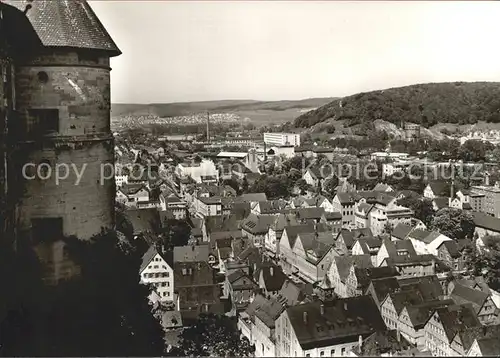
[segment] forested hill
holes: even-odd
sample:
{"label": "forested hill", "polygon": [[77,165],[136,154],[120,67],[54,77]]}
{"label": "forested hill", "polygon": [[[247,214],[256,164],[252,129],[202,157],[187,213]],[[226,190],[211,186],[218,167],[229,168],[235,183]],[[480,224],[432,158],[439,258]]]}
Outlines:
{"label": "forested hill", "polygon": [[428,128],[438,123],[475,124],[479,121],[494,122],[500,122],[500,82],[455,82],[453,83],[438,83],[420,84],[356,94],[335,100],[315,110],[303,114],[295,119],[294,126],[298,128],[308,128],[320,123],[341,120],[345,120],[345,126],[348,127],[380,119],[399,125],[402,121],[416,123]]}

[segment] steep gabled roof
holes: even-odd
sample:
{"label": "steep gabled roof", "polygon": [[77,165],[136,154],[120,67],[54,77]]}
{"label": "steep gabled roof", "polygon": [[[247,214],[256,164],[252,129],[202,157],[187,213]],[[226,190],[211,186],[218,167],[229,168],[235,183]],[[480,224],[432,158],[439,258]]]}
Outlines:
{"label": "steep gabled roof", "polygon": [[404,240],[410,233],[413,229],[413,227],[409,225],[402,223],[398,223],[395,227],[391,233],[391,235],[397,238],[397,239]]}
{"label": "steep gabled roof", "polygon": [[173,255],[174,259],[174,263],[179,262],[208,262],[209,253],[209,249],[208,245],[187,245],[185,246],[178,246],[174,247]]}
{"label": "steep gabled roof", "polygon": [[456,283],[450,296],[457,304],[461,304],[470,303],[474,308],[477,314],[489,296],[489,294],[482,291]]}
{"label": "steep gabled roof", "polygon": [[372,334],[376,331],[386,329],[384,322],[376,305],[370,296],[359,296],[323,302],[317,301],[289,307],[286,311],[298,341],[303,350],[308,350],[314,348],[319,348],[338,344],[357,341],[359,336],[366,337]]}
{"label": "steep gabled roof", "polygon": [[479,212],[474,212],[472,213],[474,222],[477,228],[478,227],[483,228],[489,230],[500,233],[500,219],[498,218],[493,217],[487,214]]}
{"label": "steep gabled roof", "polygon": [[389,267],[363,267],[365,268],[354,267],[354,272],[357,279],[358,287],[364,291],[370,284],[371,280],[380,278],[400,276],[398,272],[395,268]]}
{"label": "steep gabled roof", "polygon": [[256,235],[267,233],[269,229],[276,219],[276,215],[263,215],[251,214],[241,222],[241,227],[243,230]]}
{"label": "steep gabled roof", "polygon": [[290,247],[292,249],[294,245],[298,235],[299,234],[301,233],[314,232],[314,225],[312,224],[305,224],[303,225],[298,225],[288,226],[284,228],[284,234],[286,230],[286,232],[288,239]]}
{"label": "steep gabled roof", "polygon": [[370,228],[359,228],[357,229],[350,230],[346,229],[341,229],[341,230],[337,239],[341,238],[342,237],[348,249],[352,249],[356,241],[357,240],[361,238],[373,238],[373,236],[372,232]]}
{"label": "steep gabled roof", "polygon": [[245,193],[247,194],[243,194],[237,197],[236,200],[240,202],[253,202],[266,201],[267,199],[267,197],[265,193]]}
{"label": "steep gabled roof", "polygon": [[371,260],[370,255],[355,255],[353,256],[334,256],[332,264],[336,266],[340,279],[344,282],[347,278],[350,272],[351,267],[354,265],[359,268],[370,267],[374,267]]}
{"label": "steep gabled roof", "polygon": [[435,197],[433,200],[434,203],[438,209],[439,210],[445,208],[447,208],[449,205],[449,198],[445,197]]}
{"label": "steep gabled roof", "polygon": [[448,339],[448,343],[451,343],[457,333],[472,327],[479,327],[481,325],[473,308],[469,303],[464,305],[451,305],[444,307],[437,308],[435,311],[441,321],[443,328]]}
{"label": "steep gabled roof", "polygon": [[452,258],[459,258],[461,255],[458,244],[455,241],[451,240],[446,240],[448,241],[444,241],[436,248],[438,249],[442,247],[444,247],[448,252]]}
{"label": "steep gabled roof", "polygon": [[151,245],[143,256],[142,261],[139,272],[142,272],[148,265],[155,256],[158,255],[168,264],[168,263],[164,256],[158,251],[154,245]]}
{"label": "steep gabled roof", "polygon": [[[27,16],[44,46],[51,47],[67,47],[71,48],[106,51],[110,56],[116,56],[122,54],[86,0],[72,1],[46,0],[36,0],[30,2],[31,8],[27,11]],[[7,1],[9,3],[23,11],[28,3],[27,1]]]}
{"label": "steep gabled roof", "polygon": [[440,196],[446,188],[447,187],[447,183],[443,181],[431,181],[433,182],[429,182],[428,185],[431,189],[435,196]]}
{"label": "steep gabled roof", "polygon": [[267,291],[278,291],[282,289],[283,285],[287,278],[283,271],[281,267],[272,264],[270,265],[263,265],[260,269],[259,276],[263,278],[264,285]]}
{"label": "steep gabled roof", "polygon": [[500,341],[498,338],[499,333],[497,331],[496,336],[485,338],[481,338],[477,340],[479,348],[483,356],[487,357],[488,356],[498,356],[500,353]]}
{"label": "steep gabled roof", "polygon": [[400,288],[398,281],[396,277],[392,276],[393,277],[387,277],[372,279],[371,284],[373,287],[374,292],[380,304],[385,298],[386,298],[387,294],[395,292]]}

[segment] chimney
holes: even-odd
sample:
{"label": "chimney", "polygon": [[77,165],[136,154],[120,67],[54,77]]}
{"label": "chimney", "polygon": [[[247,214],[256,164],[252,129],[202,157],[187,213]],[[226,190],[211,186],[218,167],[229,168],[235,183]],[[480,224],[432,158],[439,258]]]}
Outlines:
{"label": "chimney", "polygon": [[210,138],[209,127],[210,119],[209,112],[207,112],[207,120],[206,124],[207,128],[206,138],[207,136],[206,140],[209,144],[210,140]]}
{"label": "chimney", "polygon": [[270,269],[270,275],[273,276],[274,274],[274,267],[271,266]]}
{"label": "chimney", "polygon": [[398,342],[401,342],[401,335],[399,325],[396,330],[396,338]]}
{"label": "chimney", "polygon": [[307,320],[308,316],[307,318],[307,312],[303,312],[303,318],[304,324],[307,324]]}
{"label": "chimney", "polygon": [[324,306],[323,302],[320,306],[320,312],[322,316],[323,316],[325,312],[324,311]]}
{"label": "chimney", "polygon": [[360,354],[362,351],[363,339],[362,335],[359,335],[358,338],[358,343]]}

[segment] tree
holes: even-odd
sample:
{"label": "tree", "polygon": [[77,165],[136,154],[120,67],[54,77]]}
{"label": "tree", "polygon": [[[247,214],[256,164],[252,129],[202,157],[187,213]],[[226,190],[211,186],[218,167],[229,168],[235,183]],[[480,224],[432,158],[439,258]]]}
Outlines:
{"label": "tree", "polygon": [[239,196],[240,192],[240,188],[239,183],[233,178],[229,178],[231,179],[224,179],[222,182],[223,185],[227,185],[234,189]]}
{"label": "tree", "polygon": [[494,146],[488,142],[484,142],[480,140],[467,140],[460,148],[458,151],[458,157],[465,162],[474,162],[483,161],[486,159],[486,155],[487,151],[492,150]]}
{"label": "tree", "polygon": [[464,250],[464,254],[467,270],[473,275],[477,277],[483,277],[490,288],[496,291],[500,290],[500,237],[484,237],[483,241],[487,243],[482,252],[479,252],[475,244],[471,245]]}
{"label": "tree", "polygon": [[384,226],[383,231],[386,234],[391,235],[393,231],[394,228],[392,224],[388,221],[387,221]]}
{"label": "tree", "polygon": [[249,191],[254,193],[259,192],[264,192],[268,198],[273,199],[288,197],[290,196],[288,178],[286,174],[276,176],[268,175],[264,175],[260,176],[258,180],[252,185]]}
{"label": "tree", "polygon": [[244,177],[242,181],[241,189],[242,193],[247,193],[249,189],[249,185],[248,181],[246,177]]}
{"label": "tree", "polygon": [[301,172],[309,165],[311,161],[309,158],[300,156],[295,156],[291,158],[286,160],[282,163],[283,168],[286,172],[292,169],[295,169]]}
{"label": "tree", "polygon": [[454,208],[445,208],[438,211],[435,216],[431,225],[432,229],[437,231],[455,240],[460,240],[468,238],[472,239],[475,229],[475,225],[472,216],[469,212]]}
{"label": "tree", "polygon": [[1,348],[2,355],[14,356],[161,356],[164,351],[164,333],[158,321],[152,316],[148,298],[150,291],[149,287],[139,284],[138,271],[147,245],[141,240],[127,240],[123,235],[111,231],[100,234],[88,241],[82,241],[72,237],[51,244],[64,243],[69,260],[79,268],[79,274],[54,286],[43,285],[42,278],[44,272],[32,249],[22,249],[23,254],[18,253],[16,259],[27,265],[20,270],[12,272],[24,287],[32,286],[27,290],[16,290],[17,302],[11,303],[10,314],[2,323]]}
{"label": "tree", "polygon": [[296,185],[300,191],[301,196],[302,195],[306,194],[306,192],[310,189],[310,185],[305,181],[307,180],[300,178],[296,183]]}
{"label": "tree", "polygon": [[431,199],[425,198],[421,199],[418,197],[408,197],[397,200],[397,204],[408,208],[414,211],[414,216],[418,219],[422,221],[427,227],[431,227],[434,217],[435,213]]}
{"label": "tree", "polygon": [[206,357],[210,356],[227,357],[252,357],[255,349],[245,337],[240,339],[240,334],[236,323],[233,319],[223,315],[207,314],[201,314],[193,326],[184,329],[180,336],[180,342],[178,348],[169,353],[173,356]]}
{"label": "tree", "polygon": [[191,227],[186,220],[168,219],[163,222],[162,226],[163,226],[162,232],[160,235],[161,242],[167,251],[173,251],[174,246],[183,246],[188,245],[191,233]]}
{"label": "tree", "polygon": [[292,168],[287,172],[288,180],[289,180],[291,184],[295,184],[300,178],[301,180],[302,175],[300,171],[296,169]]}

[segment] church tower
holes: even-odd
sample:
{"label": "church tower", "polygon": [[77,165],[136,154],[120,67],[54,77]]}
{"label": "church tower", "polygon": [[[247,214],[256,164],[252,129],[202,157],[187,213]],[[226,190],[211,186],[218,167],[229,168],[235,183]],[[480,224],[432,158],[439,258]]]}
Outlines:
{"label": "church tower", "polygon": [[103,229],[112,228],[114,223],[115,180],[110,172],[114,162],[114,141],[110,126],[110,58],[122,54],[85,0],[26,0],[28,1],[6,1],[25,13],[42,44],[41,50],[25,56],[15,63],[16,117],[10,128],[9,136],[14,143],[13,170],[22,189],[18,192],[17,213],[17,222],[20,232],[27,234],[35,241],[63,235],[68,236],[74,235],[81,239],[89,239]]}

